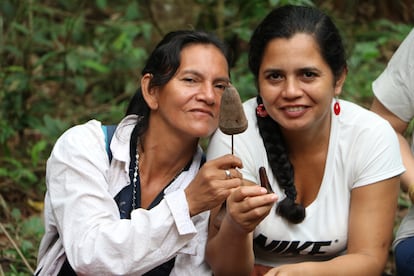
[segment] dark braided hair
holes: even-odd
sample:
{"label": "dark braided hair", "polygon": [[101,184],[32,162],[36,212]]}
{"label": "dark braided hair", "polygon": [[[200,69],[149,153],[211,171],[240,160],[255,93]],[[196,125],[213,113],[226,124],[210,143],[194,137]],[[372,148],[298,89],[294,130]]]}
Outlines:
{"label": "dark braided hair", "polygon": [[[289,159],[284,140],[279,125],[270,116],[262,117],[256,115],[259,129],[261,135],[265,146],[269,163],[279,185],[284,191],[286,195],[285,199],[280,202],[276,210],[277,214],[285,218],[292,223],[301,223],[305,217],[305,209],[302,205],[295,203],[297,193],[294,184],[294,169]],[[261,105],[262,101],[260,96],[257,96],[257,103]]]}
{"label": "dark braided hair", "polygon": [[[249,59],[249,67],[255,78],[258,87],[258,76],[263,57],[264,52],[267,45],[271,40],[278,38],[290,38],[299,33],[305,33],[313,36],[319,46],[321,55],[332,71],[335,79],[337,80],[346,68],[346,57],[344,46],[339,32],[332,20],[325,14],[316,8],[301,6],[286,5],[272,10],[256,28],[250,40]],[[269,116],[265,117],[261,117],[257,116],[258,127],[264,143],[269,163],[273,173],[279,185],[285,192],[286,198],[280,202],[276,210],[279,215],[293,223],[299,223],[303,221],[305,217],[305,208],[300,204],[295,203],[297,193],[294,183],[294,169],[289,159],[286,145],[281,132],[279,124]],[[258,104],[263,103],[259,94],[256,99]]]}

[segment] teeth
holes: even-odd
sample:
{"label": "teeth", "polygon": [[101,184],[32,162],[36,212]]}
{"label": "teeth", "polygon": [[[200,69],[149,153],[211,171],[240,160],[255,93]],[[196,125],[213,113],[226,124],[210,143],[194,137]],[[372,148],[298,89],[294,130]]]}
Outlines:
{"label": "teeth", "polygon": [[295,112],[304,110],[304,107],[287,107],[286,110],[290,112]]}

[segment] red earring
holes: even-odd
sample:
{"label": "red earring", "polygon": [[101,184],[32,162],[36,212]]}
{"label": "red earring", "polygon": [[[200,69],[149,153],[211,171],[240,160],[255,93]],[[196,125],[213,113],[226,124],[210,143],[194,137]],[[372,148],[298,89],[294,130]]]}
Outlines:
{"label": "red earring", "polygon": [[341,110],[338,98],[337,99],[336,97],[335,102],[333,109],[336,116],[337,115],[338,116],[339,115]]}
{"label": "red earring", "polygon": [[258,116],[263,118],[268,116],[268,114],[263,104],[259,104],[256,109],[256,113]]}

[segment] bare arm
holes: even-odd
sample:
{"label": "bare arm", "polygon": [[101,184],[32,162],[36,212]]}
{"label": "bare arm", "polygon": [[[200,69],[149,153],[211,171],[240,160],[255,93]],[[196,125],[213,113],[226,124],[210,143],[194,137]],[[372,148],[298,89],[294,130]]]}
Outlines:
{"label": "bare arm", "polygon": [[[403,191],[407,192],[410,185],[413,185],[411,188],[414,191],[414,158],[409,145],[404,135],[404,134],[408,127],[408,123],[402,120],[397,116],[391,112],[375,97],[371,106],[371,110],[390,122],[390,123],[396,132],[398,136],[403,163],[407,171],[401,175],[401,187]],[[413,191],[410,195],[411,200],[414,204],[414,192]]]}
{"label": "bare arm", "polygon": [[352,191],[349,224],[348,249],[346,254],[324,262],[307,262],[296,264],[280,266],[271,270],[266,274],[267,276],[274,275],[304,275],[309,276],[316,275],[320,276],[327,275],[381,275],[386,263],[388,255],[388,249],[391,243],[394,219],[397,203],[399,177],[395,177],[373,184],[357,188]]}
{"label": "bare arm", "polygon": [[267,194],[267,190],[251,182],[244,181],[244,185],[234,190],[228,198],[224,217],[220,224],[219,207],[211,211],[209,226],[209,234],[206,253],[206,259],[216,276],[223,275],[250,275],[254,265],[253,240],[252,234],[254,229],[269,212],[272,206],[277,199],[276,194]]}

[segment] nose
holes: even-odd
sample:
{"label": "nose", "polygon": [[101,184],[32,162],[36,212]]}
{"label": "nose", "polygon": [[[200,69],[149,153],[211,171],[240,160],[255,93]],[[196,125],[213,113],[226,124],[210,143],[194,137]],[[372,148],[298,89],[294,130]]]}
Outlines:
{"label": "nose", "polygon": [[205,83],[201,88],[201,90],[197,94],[196,99],[202,101],[204,101],[207,105],[211,105],[215,104],[216,99],[216,95],[215,93],[213,84],[209,83]]}
{"label": "nose", "polygon": [[284,91],[283,96],[287,98],[295,98],[300,96],[301,94],[300,86],[298,81],[294,78],[292,77],[288,78],[287,78],[285,87]]}

